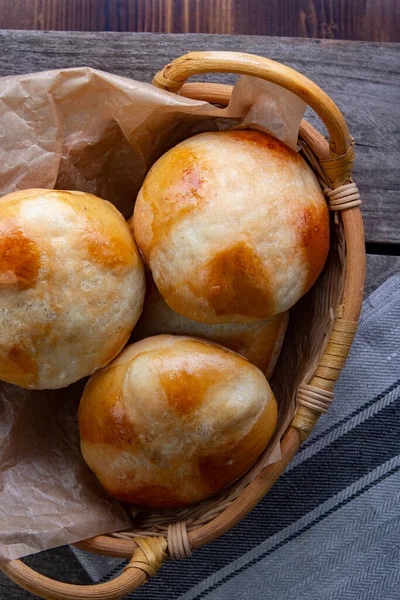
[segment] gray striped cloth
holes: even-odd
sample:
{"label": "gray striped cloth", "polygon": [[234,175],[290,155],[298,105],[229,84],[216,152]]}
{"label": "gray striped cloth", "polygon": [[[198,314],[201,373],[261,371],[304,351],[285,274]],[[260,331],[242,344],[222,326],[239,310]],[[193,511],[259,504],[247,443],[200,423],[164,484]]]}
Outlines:
{"label": "gray striped cloth", "polygon": [[[400,274],[387,281],[364,302],[359,329],[345,368],[335,389],[335,400],[328,414],[321,418],[316,428],[278,482],[253,511],[230,532],[183,561],[166,563],[158,574],[132,596],[137,600],[315,600],[400,600]],[[105,581],[116,575],[124,563],[115,559],[98,557],[73,549],[94,581]]]}

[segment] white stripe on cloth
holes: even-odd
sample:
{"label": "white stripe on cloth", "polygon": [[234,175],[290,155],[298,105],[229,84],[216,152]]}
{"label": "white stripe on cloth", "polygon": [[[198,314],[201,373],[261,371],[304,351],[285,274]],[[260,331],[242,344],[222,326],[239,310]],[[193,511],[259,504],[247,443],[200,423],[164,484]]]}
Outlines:
{"label": "white stripe on cloth", "polygon": [[294,468],[351,430],[367,419],[371,417],[396,400],[400,394],[400,382],[398,386],[382,397],[373,404],[368,406],[353,417],[328,433],[320,439],[318,438],[314,441],[310,439],[310,445],[302,451],[298,453],[286,469],[287,472]]}

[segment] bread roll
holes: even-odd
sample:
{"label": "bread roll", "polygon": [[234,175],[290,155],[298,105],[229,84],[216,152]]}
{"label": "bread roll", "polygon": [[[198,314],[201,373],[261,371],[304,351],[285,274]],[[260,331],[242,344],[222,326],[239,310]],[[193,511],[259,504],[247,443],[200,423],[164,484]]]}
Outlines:
{"label": "bread roll", "polygon": [[113,205],[90,194],[40,189],[34,189],[13,193],[0,199],[0,379],[29,389],[60,388],[90,374],[109,363],[125,345],[142,310],[145,288],[144,268],[130,230],[122,216]]}
{"label": "bread roll", "polygon": [[204,324],[185,317],[172,310],[165,302],[161,296],[150,274],[147,272],[146,283],[146,295],[142,314],[132,334],[132,341],[137,341],[158,334],[177,334],[208,339],[218,343],[242,355],[259,368],[268,379],[272,374],[281,350],[288,321],[288,311],[267,319],[248,324],[235,323],[229,324]]}
{"label": "bread roll", "polygon": [[329,218],[327,205],[315,175],[300,155],[275,138],[257,131],[239,131],[201,133],[181,143],[162,156],[151,168],[139,193],[134,212],[134,229],[136,240],[152,272],[156,284],[167,304],[178,313],[198,321],[209,323],[251,322],[269,317],[287,310],[308,291],[322,270],[329,249]]}
{"label": "bread roll", "polygon": [[108,492],[123,501],[155,507],[170,508],[183,507],[201,500],[217,492],[242,475],[255,461],[265,448],[275,429],[277,417],[277,406],[271,390],[262,372],[237,354],[209,342],[182,336],[158,335],[141,341],[129,346],[109,365],[90,379],[84,391],[78,413],[83,457]]}

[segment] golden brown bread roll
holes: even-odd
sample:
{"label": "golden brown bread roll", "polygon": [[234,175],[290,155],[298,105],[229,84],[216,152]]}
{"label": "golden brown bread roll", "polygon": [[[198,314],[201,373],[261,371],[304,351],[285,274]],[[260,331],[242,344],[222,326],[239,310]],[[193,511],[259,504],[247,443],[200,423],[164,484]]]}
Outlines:
{"label": "golden brown bread roll", "polygon": [[143,311],[135,328],[132,335],[132,341],[137,341],[158,334],[175,334],[209,339],[242,355],[259,368],[268,379],[272,374],[281,350],[288,322],[289,312],[285,312],[270,318],[247,324],[238,323],[224,324],[204,324],[185,317],[172,310],[165,302],[159,292],[150,274],[146,273],[146,293]]}
{"label": "golden brown bread roll", "polygon": [[273,394],[262,372],[240,356],[211,342],[181,336],[159,335],[130,345],[109,365],[90,379],[84,391],[78,413],[82,452],[85,460],[111,495],[128,502],[163,508],[182,507],[199,501],[215,493],[242,475],[255,461],[262,452],[270,439],[276,426],[277,408]]}
{"label": "golden brown bread roll", "polygon": [[0,199],[0,379],[29,389],[60,388],[92,373],[110,362],[125,345],[142,310],[145,288],[144,270],[139,253],[128,226],[122,216],[113,205],[90,194],[40,189],[32,189],[13,193]]}
{"label": "golden brown bread roll", "polygon": [[284,312],[309,290],[321,271],[327,256],[329,245],[329,218],[327,205],[315,175],[300,155],[275,138],[257,131],[240,131],[199,134],[181,143],[162,156],[151,168],[139,193],[135,207],[133,224],[136,240],[152,272],[156,284],[167,304],[181,315],[206,323],[250,322]]}

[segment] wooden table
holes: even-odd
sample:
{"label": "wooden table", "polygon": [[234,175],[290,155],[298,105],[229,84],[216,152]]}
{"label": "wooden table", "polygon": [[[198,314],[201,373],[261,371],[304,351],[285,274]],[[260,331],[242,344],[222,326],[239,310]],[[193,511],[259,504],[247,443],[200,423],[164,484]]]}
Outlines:
{"label": "wooden table", "polygon": [[[87,33],[2,31],[0,35],[0,76],[52,69],[80,66],[89,66],[150,83],[154,73],[174,58],[191,50],[233,50],[254,53],[286,63],[311,78],[330,94],[343,112],[356,142],[356,158],[354,177],[362,194],[367,253],[367,266],[366,295],[394,272],[400,271],[400,189],[399,176],[400,154],[400,77],[399,44],[311,40],[248,36],[184,35],[163,35],[120,33]],[[67,549],[60,549],[51,555],[70,572],[71,581],[84,583],[88,579]],[[0,576],[0,597],[24,599],[33,597],[17,588]],[[29,559],[29,563],[55,577],[63,577],[58,567],[53,571],[48,553]],[[212,78],[217,81],[229,81],[229,77],[216,75]],[[317,119],[310,113],[307,117],[316,125]]]}
{"label": "wooden table", "polygon": [[165,33],[206,33],[235,35],[240,34],[355,40],[383,42],[400,42],[400,0],[280,0],[40,0],[0,0],[0,28],[7,29],[84,31],[119,31]]}

